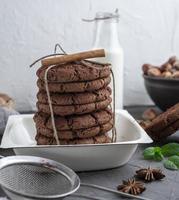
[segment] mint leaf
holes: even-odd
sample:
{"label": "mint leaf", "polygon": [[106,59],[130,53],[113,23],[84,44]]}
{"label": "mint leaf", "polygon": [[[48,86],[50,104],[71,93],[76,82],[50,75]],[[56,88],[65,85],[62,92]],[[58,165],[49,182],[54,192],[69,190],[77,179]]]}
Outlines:
{"label": "mint leaf", "polygon": [[161,147],[161,151],[164,156],[169,156],[178,155],[179,157],[179,143],[169,143]]}
{"label": "mint leaf", "polygon": [[163,163],[165,168],[172,170],[177,170],[178,169],[176,165],[171,161],[169,160],[165,160],[164,163]]}
{"label": "mint leaf", "polygon": [[159,161],[163,160],[164,157],[163,156],[161,152],[156,151],[154,156],[154,160]]}
{"label": "mint leaf", "polygon": [[154,159],[155,151],[155,147],[149,147],[145,149],[143,153],[144,159],[150,160]]}
{"label": "mint leaf", "polygon": [[143,153],[144,159],[151,160],[161,161],[163,158],[163,156],[161,152],[161,148],[159,147],[149,147],[145,149]]}
{"label": "mint leaf", "polygon": [[179,170],[179,156],[175,155],[170,157],[167,159],[174,163],[177,167]]}

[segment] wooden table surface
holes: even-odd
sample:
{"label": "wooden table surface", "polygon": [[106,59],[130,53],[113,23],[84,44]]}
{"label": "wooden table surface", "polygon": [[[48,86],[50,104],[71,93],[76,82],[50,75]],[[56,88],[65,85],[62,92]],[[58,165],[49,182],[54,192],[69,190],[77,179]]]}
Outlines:
{"label": "wooden table surface", "polygon": [[[127,164],[121,167],[113,169],[107,170],[87,172],[82,172],[78,173],[79,176],[82,182],[95,184],[111,188],[116,190],[116,186],[122,182],[122,180],[130,178],[134,175],[136,170],[140,167],[149,167],[147,166],[155,167],[159,167],[162,169],[166,176],[165,180],[148,183],[146,185],[146,190],[140,196],[146,197],[153,200],[179,200],[179,171],[171,171],[164,168],[162,162],[148,161],[144,160],[142,154],[143,150],[148,146],[146,145],[139,145],[139,146],[133,157],[131,159]],[[123,198],[118,195],[115,195],[108,192],[104,192],[96,189],[87,188],[82,186],[77,192],[83,194],[90,196],[97,197],[104,200],[110,200],[129,199],[127,198]],[[140,119],[141,114],[147,107],[137,107],[128,107],[127,109],[136,119]],[[167,139],[166,143],[171,142],[179,142],[179,131],[172,136]],[[12,150],[1,150],[0,155],[12,155]],[[71,200],[80,199],[85,200],[85,198],[73,197],[67,197],[66,200]],[[0,189],[0,196],[5,196],[4,194]],[[160,144],[149,144],[152,145],[162,145]]]}

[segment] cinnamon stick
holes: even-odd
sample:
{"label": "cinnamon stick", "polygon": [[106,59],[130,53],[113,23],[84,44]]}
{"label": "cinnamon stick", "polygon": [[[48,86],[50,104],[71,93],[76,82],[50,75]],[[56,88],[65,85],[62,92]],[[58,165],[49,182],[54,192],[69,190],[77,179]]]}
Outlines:
{"label": "cinnamon stick", "polygon": [[56,56],[43,59],[41,62],[43,66],[55,65],[58,64],[67,63],[69,62],[78,61],[91,58],[101,57],[105,57],[105,53],[104,49],[96,49],[98,50],[94,50],[83,52],[72,54],[60,56]]}

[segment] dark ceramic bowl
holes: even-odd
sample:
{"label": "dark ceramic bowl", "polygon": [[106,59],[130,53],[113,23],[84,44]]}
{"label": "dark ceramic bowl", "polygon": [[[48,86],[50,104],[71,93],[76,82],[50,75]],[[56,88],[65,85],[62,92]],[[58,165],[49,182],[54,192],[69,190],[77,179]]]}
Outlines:
{"label": "dark ceramic bowl", "polygon": [[158,107],[164,111],[174,105],[179,102],[179,79],[174,79],[158,77],[152,77],[144,75],[144,81],[146,89],[149,95],[154,102]]}

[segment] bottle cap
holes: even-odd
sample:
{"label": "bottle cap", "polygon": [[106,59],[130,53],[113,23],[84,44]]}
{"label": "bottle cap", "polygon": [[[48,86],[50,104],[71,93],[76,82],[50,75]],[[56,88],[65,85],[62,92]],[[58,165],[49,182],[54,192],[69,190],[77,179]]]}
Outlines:
{"label": "bottle cap", "polygon": [[95,18],[91,19],[86,19],[82,18],[82,20],[86,22],[90,22],[98,20],[104,20],[113,18],[117,18],[118,19],[120,17],[118,11],[118,9],[116,9],[114,13],[104,12],[97,12]]}

